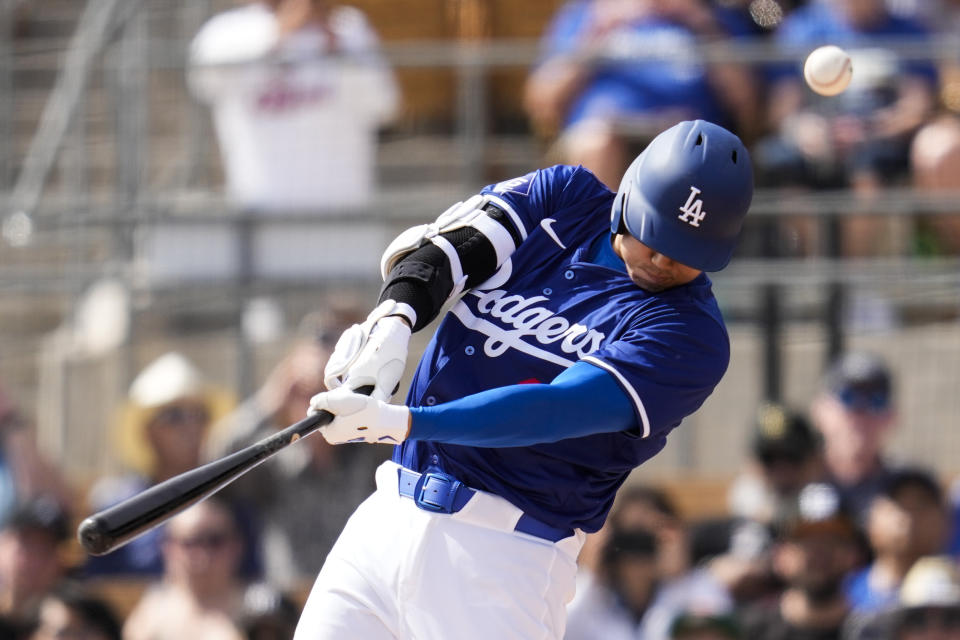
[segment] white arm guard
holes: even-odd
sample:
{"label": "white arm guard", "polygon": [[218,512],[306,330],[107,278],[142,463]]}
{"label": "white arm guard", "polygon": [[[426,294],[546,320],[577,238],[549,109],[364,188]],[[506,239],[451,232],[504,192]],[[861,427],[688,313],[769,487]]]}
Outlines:
{"label": "white arm guard", "polygon": [[421,246],[424,241],[431,241],[441,233],[472,225],[479,217],[487,215],[483,208],[490,200],[489,196],[477,194],[465,201],[456,203],[440,215],[433,223],[415,226],[406,230],[393,240],[383,253],[380,264],[382,277],[385,282],[393,267],[407,255],[411,253]]}

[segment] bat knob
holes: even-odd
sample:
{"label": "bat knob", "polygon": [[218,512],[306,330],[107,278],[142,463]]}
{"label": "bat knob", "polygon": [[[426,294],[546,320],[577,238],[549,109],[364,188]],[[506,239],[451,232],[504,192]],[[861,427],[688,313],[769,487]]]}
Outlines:
{"label": "bat knob", "polygon": [[95,516],[91,516],[82,521],[78,529],[78,539],[83,548],[92,555],[104,555],[112,550],[111,536],[107,535],[106,526],[102,519]]}

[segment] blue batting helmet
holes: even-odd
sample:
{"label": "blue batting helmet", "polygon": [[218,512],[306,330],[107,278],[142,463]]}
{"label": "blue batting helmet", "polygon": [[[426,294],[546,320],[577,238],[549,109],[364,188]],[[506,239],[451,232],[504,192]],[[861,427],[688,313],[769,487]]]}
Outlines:
{"label": "blue batting helmet", "polygon": [[702,120],[682,122],[657,135],[627,169],[612,206],[611,229],[613,233],[629,233],[645,245],[680,263],[704,271],[719,271],[727,265],[732,255],[753,194],[753,174],[749,154],[738,137],[722,127]]}

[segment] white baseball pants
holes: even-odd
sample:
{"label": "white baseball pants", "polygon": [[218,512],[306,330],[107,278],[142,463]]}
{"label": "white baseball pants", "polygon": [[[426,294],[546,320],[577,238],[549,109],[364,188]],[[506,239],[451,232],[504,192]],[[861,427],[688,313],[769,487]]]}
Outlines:
{"label": "white baseball pants", "polygon": [[293,640],[393,639],[416,640],[560,640],[564,632],[567,605],[574,595],[577,557],[585,535],[580,531],[556,543],[512,530],[522,512],[501,497],[479,492],[456,514],[439,514],[426,511],[398,493],[398,465],[387,461],[376,470],[377,489],[351,517],[327,559],[308,598]]}

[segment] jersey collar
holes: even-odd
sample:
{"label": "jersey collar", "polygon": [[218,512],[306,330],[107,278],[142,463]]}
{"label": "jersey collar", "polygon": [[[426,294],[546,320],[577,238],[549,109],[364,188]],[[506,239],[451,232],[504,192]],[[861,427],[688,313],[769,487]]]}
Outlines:
{"label": "jersey collar", "polygon": [[624,262],[614,251],[612,245],[609,232],[605,231],[593,239],[581,254],[575,258],[590,263],[605,267],[619,272],[626,273],[626,268]]}

